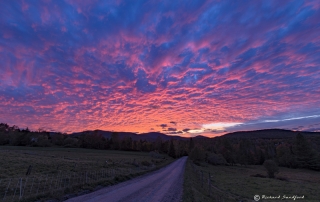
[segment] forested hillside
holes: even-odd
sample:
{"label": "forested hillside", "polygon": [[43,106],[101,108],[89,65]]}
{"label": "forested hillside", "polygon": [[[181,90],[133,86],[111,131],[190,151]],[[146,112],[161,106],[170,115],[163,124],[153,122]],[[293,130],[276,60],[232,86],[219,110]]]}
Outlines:
{"label": "forested hillside", "polygon": [[[76,135],[70,135],[59,133],[54,133],[41,130],[35,131],[31,131],[27,129],[20,129],[16,126],[11,126],[1,123],[0,126],[0,145],[28,146],[39,147],[66,147],[131,151],[142,151],[160,153],[165,153],[175,158],[187,155],[196,163],[206,162],[215,165],[262,165],[266,160],[271,159],[275,161],[279,166],[283,166],[291,168],[306,168],[316,170],[320,170],[320,137],[319,133],[305,133],[283,130],[269,130],[242,132],[228,134],[220,137],[210,138],[201,137],[201,138],[179,138],[167,136],[163,134],[152,134],[152,138],[146,135],[123,135],[125,133],[112,132],[111,135],[106,137],[102,131],[89,131],[80,133]],[[141,139],[136,138],[141,136]]]}

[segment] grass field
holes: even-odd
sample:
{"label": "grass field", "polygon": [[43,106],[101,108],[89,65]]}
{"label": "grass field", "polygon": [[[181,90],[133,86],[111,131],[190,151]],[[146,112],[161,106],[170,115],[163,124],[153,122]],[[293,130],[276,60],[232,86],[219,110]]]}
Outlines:
{"label": "grass field", "polygon": [[[252,177],[252,175],[260,174],[261,175],[267,175],[263,167],[264,166],[213,166],[211,165],[197,166],[188,161],[186,169],[184,188],[184,201],[253,201],[254,195],[277,196],[283,197],[283,195],[290,196],[298,195],[299,196],[304,196],[304,201],[320,201],[320,172],[302,169],[292,169],[280,167],[280,171],[277,176],[284,180],[256,177]],[[210,173],[210,180],[211,186],[209,190],[208,173]],[[201,188],[202,181],[204,181],[203,187]],[[203,180],[201,170],[204,174]],[[278,201],[273,199],[268,201]],[[211,191],[211,197],[208,192]],[[287,200],[278,200],[282,202]],[[291,199],[286,201],[293,201]]]}
{"label": "grass field", "polygon": [[[152,157],[149,153],[139,152],[133,152],[71,148],[55,148],[51,147],[47,148],[0,146],[0,199],[6,201],[12,201],[19,200],[20,190],[22,190],[23,200],[27,201],[42,200],[54,197],[60,199],[67,194],[92,191],[98,187],[114,184],[162,167],[174,160],[166,155],[162,155],[163,158],[159,158]],[[26,176],[27,171],[30,165],[32,166],[31,174]]]}

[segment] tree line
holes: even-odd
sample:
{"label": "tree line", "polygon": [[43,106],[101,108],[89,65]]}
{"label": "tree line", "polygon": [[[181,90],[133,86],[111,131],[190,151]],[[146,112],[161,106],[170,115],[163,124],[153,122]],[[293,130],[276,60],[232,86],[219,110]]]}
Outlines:
{"label": "tree line", "polygon": [[0,123],[0,145],[24,146],[41,147],[53,147],[82,148],[111,150],[134,151],[141,151],[145,152],[156,151],[160,153],[165,153],[174,158],[177,158],[188,154],[187,151],[187,141],[173,139],[164,141],[160,136],[155,141],[141,140],[134,140],[130,137],[119,138],[119,132],[113,132],[110,138],[106,138],[97,131],[90,132],[86,132],[77,136],[72,136],[61,133],[51,133],[41,129],[35,131],[31,131],[27,128],[23,130],[16,126],[10,126],[4,123]]}
{"label": "tree line", "polygon": [[197,143],[190,143],[190,152],[189,157],[191,157],[195,163],[207,162],[216,165],[244,165],[242,166],[251,165],[263,165],[266,160],[271,160],[277,163],[277,165],[290,168],[305,168],[320,171],[320,136],[313,136],[307,137],[298,132],[295,137],[289,138],[269,138],[271,139],[263,138],[250,138],[218,137],[207,140],[197,140]]}
{"label": "tree line", "polygon": [[49,147],[53,146],[62,147],[99,149],[148,152],[155,151],[166,154],[174,158],[178,158],[187,155],[197,164],[204,162],[215,165],[262,165],[267,160],[273,160],[280,166],[292,168],[304,168],[316,170],[320,170],[320,137],[306,137],[299,133],[293,138],[246,138],[224,137],[224,136],[213,138],[191,138],[184,140],[170,139],[172,140],[162,140],[160,136],[155,141],[141,140],[134,140],[130,137],[120,138],[118,132],[113,132],[110,138],[106,138],[97,131],[89,132],[73,137],[69,135],[61,133],[51,133],[44,130],[31,131],[28,129],[20,129],[16,126],[10,126],[4,123],[0,123],[0,145],[26,146],[41,147]]}

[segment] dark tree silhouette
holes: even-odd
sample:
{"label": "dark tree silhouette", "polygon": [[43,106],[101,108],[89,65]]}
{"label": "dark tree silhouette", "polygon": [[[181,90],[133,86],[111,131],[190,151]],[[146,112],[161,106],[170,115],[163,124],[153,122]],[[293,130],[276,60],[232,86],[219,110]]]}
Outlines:
{"label": "dark tree silhouette", "polygon": [[115,150],[119,150],[120,148],[120,142],[119,133],[117,132],[113,132],[111,136],[111,144],[112,144],[111,148]]}
{"label": "dark tree silhouette", "polygon": [[204,160],[205,158],[205,152],[202,147],[201,147],[198,145],[196,145],[193,149],[189,155],[189,156],[193,161],[195,163],[199,163],[199,162]]}
{"label": "dark tree silhouette", "polygon": [[249,146],[247,141],[243,140],[241,140],[240,143],[239,150],[239,154],[238,152],[240,164],[244,165],[248,165],[249,163]]}
{"label": "dark tree silhouette", "polygon": [[317,155],[315,151],[313,149],[311,145],[300,132],[296,136],[295,141],[294,152],[296,156],[296,160],[299,167],[306,168],[317,169],[319,165],[319,163],[317,159]]}
{"label": "dark tree silhouette", "polygon": [[191,152],[194,147],[194,143],[193,138],[190,138],[189,143],[189,153],[191,153]]}
{"label": "dark tree silhouette", "polygon": [[175,148],[173,143],[173,139],[171,139],[170,142],[169,150],[168,155],[174,158],[176,157],[176,155]]}
{"label": "dark tree silhouette", "polygon": [[158,136],[155,142],[155,148],[156,150],[161,151],[162,149],[162,140],[160,136]]}

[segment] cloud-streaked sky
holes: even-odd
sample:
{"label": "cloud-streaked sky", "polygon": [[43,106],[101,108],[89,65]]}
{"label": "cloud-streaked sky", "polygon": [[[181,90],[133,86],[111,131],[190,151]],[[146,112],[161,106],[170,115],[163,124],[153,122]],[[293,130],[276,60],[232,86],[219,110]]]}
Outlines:
{"label": "cloud-streaked sky", "polygon": [[42,1],[30,0],[1,0],[0,8],[0,122],[36,129],[41,128],[54,131],[69,132],[95,129],[140,132],[158,131],[185,136],[192,136],[199,133],[210,136],[238,130],[245,130],[269,128],[282,128],[298,130],[320,131],[320,1],[288,1],[284,0],[244,1],[171,1],[152,1],[46,0]]}

